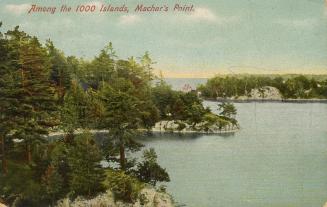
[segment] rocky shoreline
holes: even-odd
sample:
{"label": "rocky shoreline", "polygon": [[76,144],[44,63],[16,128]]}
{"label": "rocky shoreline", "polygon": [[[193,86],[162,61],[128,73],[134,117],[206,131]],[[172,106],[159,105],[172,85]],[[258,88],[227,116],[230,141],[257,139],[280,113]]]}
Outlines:
{"label": "rocky shoreline", "polygon": [[114,200],[114,197],[111,191],[108,191],[99,195],[92,199],[77,198],[73,201],[67,198],[61,200],[57,203],[56,207],[174,207],[175,205],[173,200],[171,196],[164,192],[159,192],[151,187],[146,187],[140,191],[143,196],[143,201],[138,200],[134,203],[126,203]]}
{"label": "rocky shoreline", "polygon": [[327,103],[327,99],[311,98],[298,98],[294,99],[288,98],[283,98],[282,94],[280,92],[277,88],[269,86],[267,86],[257,89],[252,89],[248,95],[238,96],[229,97],[205,98],[203,96],[203,99],[208,101],[227,102],[241,103],[260,102],[269,102],[290,103]]}
{"label": "rocky shoreline", "polygon": [[[156,123],[155,127],[153,127],[151,131],[157,133],[168,133],[189,134],[219,134],[234,133],[240,130],[240,129],[239,125],[229,129],[220,129],[216,126],[209,126],[207,130],[203,130],[203,129],[202,125],[206,123],[199,123],[192,127],[192,126],[184,122],[173,120],[169,121],[165,120],[166,121],[161,121],[157,123]],[[186,127],[182,129],[179,129],[179,124],[182,124]]]}
{"label": "rocky shoreline", "polygon": [[[197,130],[193,129],[188,125],[185,123],[183,123],[187,126],[182,130],[178,130],[178,125],[174,123],[176,122],[174,120],[170,121],[163,121],[156,123],[155,127],[153,127],[150,131],[146,129],[140,129],[140,131],[148,131],[154,133],[168,133],[189,134],[228,134],[238,132],[241,128],[238,126],[231,129],[223,129],[219,130],[215,128],[216,129],[213,128],[207,131],[201,130]],[[65,132],[61,131],[54,131],[50,133],[49,133],[48,137],[59,136],[61,136],[65,134]],[[89,130],[89,132],[93,134],[100,133],[107,133],[110,131],[106,130]],[[74,131],[74,134],[79,134],[83,133],[83,130],[78,130]]]}
{"label": "rocky shoreline", "polygon": [[262,99],[254,98],[239,98],[241,99],[235,98],[219,98],[213,99],[215,98],[204,98],[204,100],[208,101],[225,102],[242,103],[261,102],[270,102],[289,103],[327,103],[327,99],[274,99],[260,98]]}
{"label": "rocky shoreline", "polygon": [[[139,198],[135,203],[126,203],[119,201],[115,201],[114,196],[112,192],[108,190],[108,191],[97,196],[91,199],[87,199],[80,197],[72,201],[68,198],[63,199],[58,201],[55,207],[172,207],[176,206],[173,200],[172,196],[167,193],[163,192],[159,192],[152,187],[147,186],[141,190],[141,195],[144,196],[142,202]],[[0,207],[8,207],[4,204],[0,203]]]}

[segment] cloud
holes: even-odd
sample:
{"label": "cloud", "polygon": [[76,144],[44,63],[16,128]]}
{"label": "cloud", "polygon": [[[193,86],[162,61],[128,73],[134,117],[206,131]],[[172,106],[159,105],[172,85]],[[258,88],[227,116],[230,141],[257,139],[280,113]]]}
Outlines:
{"label": "cloud", "polygon": [[21,13],[26,13],[31,7],[31,5],[29,4],[8,4],[4,6],[5,11],[6,11],[13,14],[18,15],[23,14]]}
{"label": "cloud", "polygon": [[193,21],[211,22],[219,24],[223,24],[237,22],[239,21],[239,18],[235,16],[223,17],[225,16],[220,16],[214,13],[214,12],[207,8],[201,7],[194,9],[194,12],[191,13],[186,16],[186,20]]}
{"label": "cloud", "polygon": [[141,21],[141,18],[139,16],[135,15],[124,15],[120,16],[119,20],[119,24],[128,25],[136,23]]}
{"label": "cloud", "polygon": [[36,22],[37,21],[29,21],[27,20],[21,23],[20,26],[21,28],[22,26],[23,30],[30,31],[37,31],[39,27],[40,28],[49,28],[46,30],[51,32],[56,31],[64,31],[68,29],[70,29],[75,25],[72,19],[66,17],[64,18],[55,18],[50,22],[46,20],[42,19]]}
{"label": "cloud", "polygon": [[305,19],[279,19],[275,21],[275,23],[281,25],[289,27],[303,28],[315,26],[317,24],[317,20],[312,18],[307,18]]}
{"label": "cloud", "polygon": [[193,12],[187,17],[191,20],[198,20],[211,21],[215,21],[217,20],[217,16],[210,10],[206,8],[196,8],[194,12]]}

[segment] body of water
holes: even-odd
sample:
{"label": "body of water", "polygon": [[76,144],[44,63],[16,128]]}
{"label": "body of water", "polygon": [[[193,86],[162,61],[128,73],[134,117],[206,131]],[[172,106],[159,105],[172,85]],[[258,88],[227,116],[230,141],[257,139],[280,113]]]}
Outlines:
{"label": "body of water", "polygon": [[200,84],[204,84],[208,81],[207,80],[206,78],[166,78],[165,80],[168,84],[172,86],[172,89],[177,90],[183,90],[183,89],[186,85],[190,86],[193,90],[197,88],[197,86],[202,85]]}
{"label": "body of water", "polygon": [[[252,207],[321,207],[327,200],[327,104],[317,103],[302,104],[290,103],[236,103],[241,130],[233,135],[202,135],[198,136],[186,135],[181,136],[168,134],[164,135],[156,135],[143,140],[146,146],[155,148],[160,165],[166,168],[170,175],[172,181],[167,184],[168,190],[179,203],[191,207],[233,207],[237,206]],[[217,102],[204,102],[205,106],[210,106],[214,112],[217,108]]]}

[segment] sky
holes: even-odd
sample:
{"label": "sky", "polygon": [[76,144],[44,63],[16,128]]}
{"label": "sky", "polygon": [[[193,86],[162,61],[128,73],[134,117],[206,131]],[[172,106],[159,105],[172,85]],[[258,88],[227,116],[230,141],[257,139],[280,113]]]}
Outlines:
{"label": "sky", "polygon": [[[47,39],[51,39],[59,49],[63,50],[65,54],[92,60],[108,42],[112,42],[119,57],[126,58],[131,56],[139,57],[148,51],[155,63],[154,68],[158,71],[162,71],[165,77],[210,77],[216,74],[259,73],[265,74],[286,73],[327,74],[327,0],[186,0],[182,1],[172,0],[71,0],[62,1],[47,0],[0,0],[0,19],[3,23],[2,32],[19,25],[21,29],[32,35],[36,36],[43,42]],[[96,13],[61,13],[57,10],[64,4],[71,6],[73,10],[80,4],[96,5]],[[166,12],[134,12],[135,7],[139,4],[161,6],[168,6],[170,10]],[[102,4],[106,5],[121,6],[125,4],[129,9],[129,13],[102,13],[98,11]],[[35,13],[27,14],[32,4],[48,7],[58,6],[56,13]],[[194,5],[194,12],[172,12],[173,7],[177,3],[184,5]]]}

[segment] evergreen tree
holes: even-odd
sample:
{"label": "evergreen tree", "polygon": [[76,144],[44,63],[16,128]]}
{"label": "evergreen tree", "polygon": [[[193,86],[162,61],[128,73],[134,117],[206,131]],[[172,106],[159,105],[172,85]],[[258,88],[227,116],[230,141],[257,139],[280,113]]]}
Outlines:
{"label": "evergreen tree", "polygon": [[66,94],[64,99],[64,103],[61,109],[61,123],[62,121],[61,127],[68,135],[72,135],[75,130],[79,128],[94,128],[92,129],[99,128],[101,123],[104,112],[104,106],[99,97],[98,92],[89,87],[85,92],[78,82],[75,78],[71,84],[71,88]]}
{"label": "evergreen tree", "polygon": [[103,49],[102,49],[100,53],[91,63],[87,64],[84,70],[85,75],[85,79],[88,85],[95,89],[99,89],[99,88],[103,83],[107,82],[107,83],[112,81],[115,76],[115,61],[116,55],[114,49],[113,51],[112,43],[110,43]]}
{"label": "evergreen tree", "polygon": [[157,182],[169,182],[170,180],[169,176],[165,169],[160,166],[157,162],[157,157],[156,153],[153,148],[148,149],[150,150],[145,150],[143,153],[143,158],[144,160],[140,163],[138,164],[137,169],[137,177],[142,181],[150,184],[154,186],[155,186]]}
{"label": "evergreen tree", "polygon": [[[14,101],[14,96],[13,91],[10,90],[15,84],[14,78],[15,76],[14,72],[10,70],[11,68],[9,56],[9,52],[10,50],[8,46],[8,42],[0,31],[0,106],[1,104],[0,111],[0,152],[2,167],[2,173],[6,175],[8,171],[7,164],[7,159],[6,155],[7,151],[6,146],[6,141],[5,137],[12,128],[11,115],[14,112],[8,110],[12,105]],[[0,21],[0,29],[2,24]]]}
{"label": "evergreen tree", "polygon": [[104,190],[103,182],[105,177],[104,176],[104,171],[101,166],[100,162],[102,158],[100,151],[90,133],[86,132],[82,134],[77,136],[75,140],[75,146],[71,149],[69,157],[69,163],[71,171],[70,174],[70,193],[74,196],[81,195],[88,196],[92,196]]}
{"label": "evergreen tree", "polygon": [[87,95],[83,89],[77,81],[78,80],[73,80],[71,84],[71,88],[66,94],[64,99],[64,103],[61,109],[61,119],[62,123],[61,126],[65,132],[69,134],[73,134],[74,130],[78,129],[79,128],[86,127],[88,122],[89,122],[87,115],[87,111],[90,104]]}
{"label": "evergreen tree", "polygon": [[18,138],[23,140],[26,155],[26,159],[30,164],[32,160],[32,151],[38,142],[42,140],[42,135],[47,134],[48,128],[55,124],[52,114],[54,111],[53,87],[49,84],[49,66],[46,52],[35,37],[30,37],[25,32],[20,32],[17,26],[14,30],[8,31],[5,35],[5,39],[1,39],[1,47],[4,47],[1,63],[1,79],[0,100],[3,112],[0,118],[5,121],[1,124],[7,128],[2,130],[2,137],[6,137],[6,134],[10,133],[12,138]]}
{"label": "evergreen tree", "polygon": [[225,116],[228,118],[235,118],[236,114],[237,114],[237,110],[233,104],[231,103],[224,102],[219,104],[218,103],[218,108],[221,112],[220,111],[220,115]]}
{"label": "evergreen tree", "polygon": [[42,184],[45,190],[45,199],[47,199],[53,204],[54,204],[56,200],[63,196],[63,191],[64,191],[63,187],[64,183],[62,176],[58,173],[58,171],[54,166],[50,165],[49,165],[45,172],[45,173],[42,178]]}
{"label": "evergreen tree", "polygon": [[201,122],[202,120],[203,122],[203,118],[206,113],[206,111],[203,106],[202,104],[194,103],[193,103],[189,109],[187,111],[188,115],[187,116],[188,121],[191,123],[193,128],[194,128],[196,124]]}
{"label": "evergreen tree", "polygon": [[56,92],[60,103],[63,102],[64,97],[66,92],[70,87],[71,77],[71,73],[69,70],[69,66],[67,62],[67,60],[63,53],[56,48],[55,47],[52,41],[48,40],[47,41],[46,46],[51,65],[50,70],[50,76],[51,80],[54,84],[56,87]]}
{"label": "evergreen tree", "polygon": [[[102,90],[101,93],[105,108],[104,123],[103,121],[104,126],[103,127],[109,131],[109,135],[112,140],[112,144],[115,148],[119,149],[119,158],[120,166],[122,170],[126,170],[126,147],[131,149],[138,145],[134,140],[134,138],[137,134],[137,129],[139,128],[141,121],[141,115],[140,106],[142,103],[139,99],[132,95],[126,92],[118,91],[114,89],[109,86],[105,86]],[[127,91],[130,89],[128,87]]]}
{"label": "evergreen tree", "polygon": [[153,81],[153,75],[152,70],[153,70],[152,66],[154,63],[150,56],[149,52],[147,50],[144,55],[141,58],[141,64],[143,68],[144,68],[147,73],[148,78],[147,76],[149,83],[152,79]]}
{"label": "evergreen tree", "polygon": [[27,163],[31,163],[32,159],[32,152],[38,143],[42,142],[42,135],[46,135],[48,133],[48,129],[56,124],[55,116],[53,116],[55,109],[54,91],[49,79],[49,60],[45,48],[42,47],[36,37],[31,37],[20,31],[19,31],[17,26],[15,30],[7,32],[7,36],[9,37],[9,43],[13,48],[14,53],[16,57],[14,59],[16,68],[13,70],[19,72],[18,81],[17,80],[18,85],[14,90],[19,91],[16,97],[19,105],[16,109],[16,125],[13,136],[22,139],[25,146]]}

